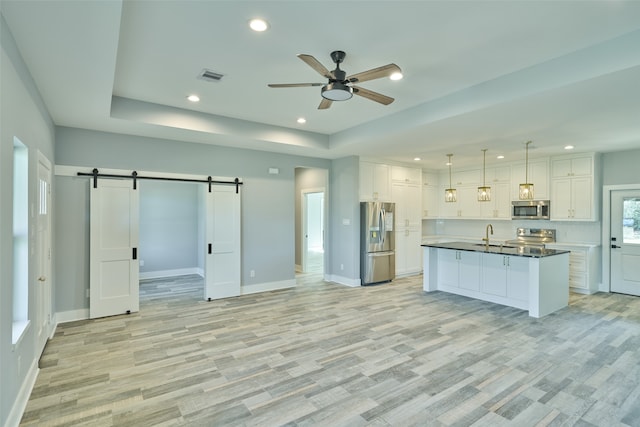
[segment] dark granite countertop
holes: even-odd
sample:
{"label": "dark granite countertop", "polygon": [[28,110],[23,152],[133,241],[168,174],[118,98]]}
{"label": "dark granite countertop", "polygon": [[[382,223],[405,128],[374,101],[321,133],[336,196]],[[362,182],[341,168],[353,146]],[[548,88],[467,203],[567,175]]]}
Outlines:
{"label": "dark granite countertop", "polygon": [[420,246],[427,247],[467,251],[517,256],[539,258],[568,253],[571,251],[544,248],[544,249],[533,247],[520,247],[501,245],[490,244],[488,250],[486,249],[485,244],[478,243],[456,242],[443,243],[424,244]]}

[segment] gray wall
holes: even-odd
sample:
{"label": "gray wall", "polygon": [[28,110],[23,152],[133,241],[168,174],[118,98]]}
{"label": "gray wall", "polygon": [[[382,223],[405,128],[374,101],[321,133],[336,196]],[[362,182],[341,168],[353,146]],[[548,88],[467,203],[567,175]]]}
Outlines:
{"label": "gray wall", "polygon": [[198,246],[198,218],[199,214],[198,191],[200,186],[196,183],[143,180],[139,185],[140,194],[139,239],[139,260],[145,264],[140,266],[140,273],[193,268],[198,268],[198,252],[204,252],[204,247]]}
{"label": "gray wall", "polygon": [[355,281],[359,280],[360,273],[359,256],[359,228],[360,224],[359,211],[359,157],[354,156],[331,161],[329,205],[329,257],[330,263],[328,272],[336,276]]}
{"label": "gray wall", "polygon": [[[602,157],[602,164],[603,174],[602,185],[640,184],[640,149],[634,150],[605,153]],[[640,140],[637,144],[640,145]]]}
{"label": "gray wall", "polygon": [[302,190],[309,189],[325,188],[325,201],[327,200],[328,180],[328,171],[324,169],[300,168],[296,168],[295,171],[295,265],[301,265],[302,261],[302,232],[303,224],[301,216],[302,214],[302,206],[304,201],[301,195]]}
{"label": "gray wall", "polygon": [[[25,383],[27,374],[30,368],[35,366],[39,357],[36,350],[35,339],[35,319],[37,303],[35,290],[36,280],[35,233],[30,233],[29,243],[30,251],[29,260],[29,294],[28,301],[30,325],[17,345],[12,350],[13,296],[13,141],[15,136],[28,148],[29,154],[29,204],[32,208],[37,206],[37,169],[38,149],[54,164],[54,133],[52,120],[48,114],[31,76],[15,44],[13,37],[9,31],[4,18],[0,14],[0,42],[1,46],[0,69],[0,86],[2,93],[0,100],[0,279],[0,370],[2,377],[0,381],[0,425],[6,425],[11,408],[15,405],[20,387]],[[35,230],[35,220],[32,216],[29,220],[29,230]],[[54,280],[52,286],[57,286]],[[55,186],[53,190],[55,200]]]}
{"label": "gray wall", "polygon": [[[327,160],[201,144],[177,142],[166,140],[60,127],[56,131],[56,164],[84,167],[113,168],[131,170],[194,174],[208,176],[242,177],[244,184],[242,191],[242,284],[247,285],[282,281],[294,279],[295,192],[294,169],[298,166],[329,169],[331,163]],[[64,194],[66,204],[58,206],[56,228],[66,235],[64,243],[79,251],[60,251],[60,257],[56,260],[58,289],[56,295],[72,297],[59,300],[56,311],[68,311],[88,308],[88,299],[77,300],[89,286],[88,261],[89,224],[87,215],[88,197],[88,178],[58,176],[55,183]],[[268,173],[270,167],[278,168],[280,173],[274,176]],[[249,270],[255,270],[255,277],[250,277]],[[55,244],[61,249],[61,241]]]}

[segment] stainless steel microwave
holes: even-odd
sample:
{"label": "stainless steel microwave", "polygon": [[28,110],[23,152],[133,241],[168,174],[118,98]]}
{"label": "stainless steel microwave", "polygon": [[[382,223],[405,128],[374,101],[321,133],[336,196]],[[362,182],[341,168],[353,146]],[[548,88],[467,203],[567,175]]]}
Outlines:
{"label": "stainless steel microwave", "polygon": [[529,201],[512,201],[512,219],[532,219],[536,220],[541,219],[550,219],[550,200],[533,200]]}

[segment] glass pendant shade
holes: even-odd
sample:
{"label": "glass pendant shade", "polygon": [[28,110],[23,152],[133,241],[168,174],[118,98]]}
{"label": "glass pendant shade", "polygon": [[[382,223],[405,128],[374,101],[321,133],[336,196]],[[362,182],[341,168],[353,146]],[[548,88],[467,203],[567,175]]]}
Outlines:
{"label": "glass pendant shade", "polygon": [[525,183],[521,183],[519,186],[519,200],[532,200],[534,192],[534,185],[528,182],[528,146],[533,141],[527,141],[525,145],[526,150],[525,165]]}
{"label": "glass pendant shade", "polygon": [[477,200],[482,202],[491,200],[491,187],[485,186],[480,186],[482,187],[478,187],[478,189]]}
{"label": "glass pendant shade", "polygon": [[449,188],[445,189],[445,202],[457,202],[456,189],[452,188],[451,179],[451,167],[452,163],[451,158],[454,154],[447,154],[447,155],[449,159],[447,164],[449,168]]}
{"label": "glass pendant shade", "polygon": [[519,199],[522,200],[533,200],[534,188],[533,184],[529,183],[523,183],[519,185]]}
{"label": "glass pendant shade", "polygon": [[491,188],[488,186],[486,186],[486,153],[487,149],[482,149],[483,153],[483,185],[479,187],[478,186],[477,200],[481,202],[490,201],[491,199]]}
{"label": "glass pendant shade", "polygon": [[457,189],[449,188],[447,189],[445,189],[445,202],[455,202],[457,201],[456,190]]}

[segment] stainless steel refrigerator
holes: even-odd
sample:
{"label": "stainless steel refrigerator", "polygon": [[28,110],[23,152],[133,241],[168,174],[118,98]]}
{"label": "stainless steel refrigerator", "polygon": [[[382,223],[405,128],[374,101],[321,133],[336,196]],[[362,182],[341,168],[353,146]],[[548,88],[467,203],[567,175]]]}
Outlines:
{"label": "stainless steel refrigerator", "polygon": [[360,276],[362,285],[366,285],[390,281],[395,277],[395,247],[394,216],[395,204],[380,202],[361,202],[360,208],[361,214],[361,233],[360,246],[361,250],[360,265]]}

